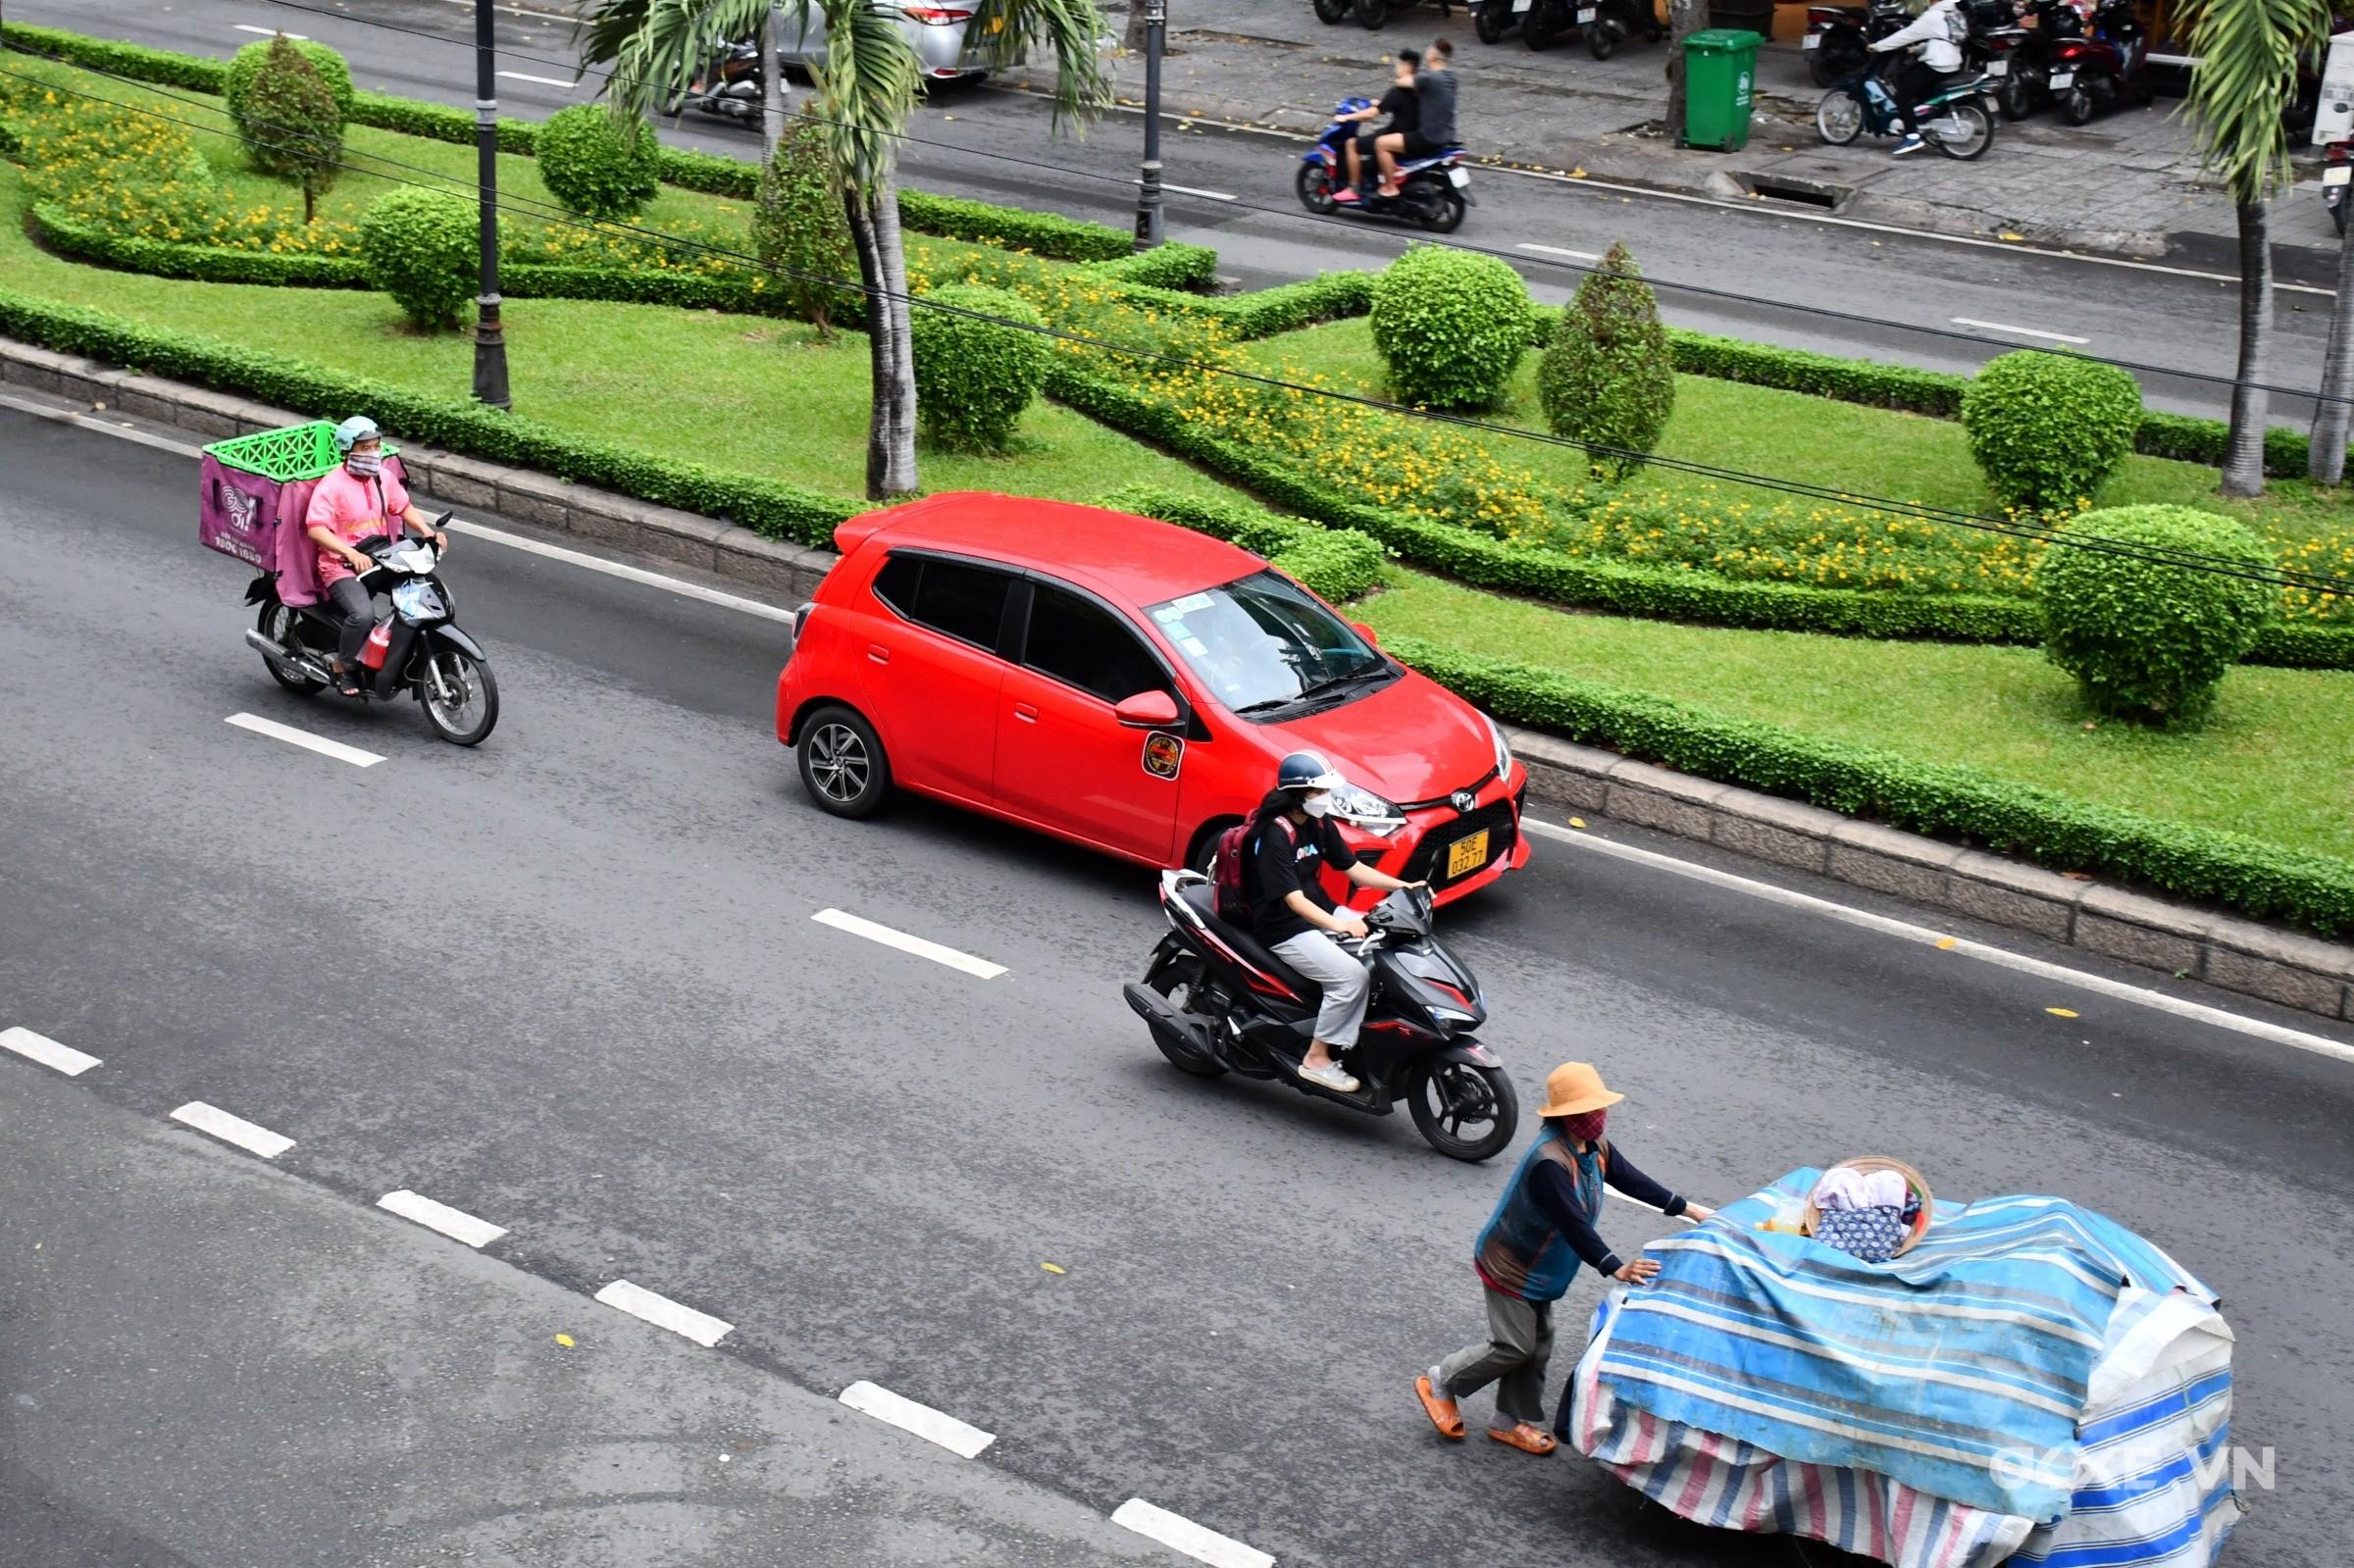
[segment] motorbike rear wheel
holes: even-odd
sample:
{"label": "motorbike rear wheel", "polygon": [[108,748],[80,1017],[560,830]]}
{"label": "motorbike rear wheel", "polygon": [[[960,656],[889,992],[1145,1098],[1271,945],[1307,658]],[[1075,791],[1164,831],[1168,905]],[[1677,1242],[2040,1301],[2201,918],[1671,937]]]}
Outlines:
{"label": "motorbike rear wheel", "polygon": [[1585,40],[1592,58],[1599,62],[1609,60],[1615,53],[1619,40],[1619,34],[1613,26],[1600,21],[1584,27]]}
{"label": "motorbike rear wheel", "polygon": [[2087,124],[2094,118],[2095,102],[2088,88],[2080,84],[2071,87],[2063,99],[2061,105],[2064,118],[2071,126],[2080,126]]}
{"label": "motorbike rear wheel", "polygon": [[[1508,1074],[1500,1067],[1485,1067],[1454,1059],[1426,1060],[1415,1065],[1407,1090],[1408,1108],[1417,1129],[1433,1147],[1449,1157],[1469,1162],[1485,1161],[1508,1146],[1517,1131],[1517,1098]],[[1485,1129],[1465,1136],[1466,1127]]]}
{"label": "motorbike rear wheel", "polygon": [[1328,25],[1337,25],[1348,18],[1353,8],[1353,0],[1314,0],[1313,9],[1318,21]]}
{"label": "motorbike rear wheel", "polygon": [[1511,16],[1508,0],[1478,0],[1473,11],[1474,30],[1480,42],[1490,45],[1500,42],[1510,25]]}
{"label": "motorbike rear wheel", "polygon": [[443,646],[430,654],[423,676],[422,705],[430,728],[443,740],[462,746],[474,746],[487,737],[495,726],[500,708],[495,681],[488,666],[456,649]]}
{"label": "motorbike rear wheel", "polygon": [[1336,210],[1330,172],[1320,164],[1303,162],[1296,177],[1296,190],[1303,205],[1312,212],[1322,215],[1329,215]]}
{"label": "motorbike rear wheel", "polygon": [[1390,20],[1391,0],[1355,0],[1355,15],[1360,25],[1369,30],[1382,29]]}
{"label": "motorbike rear wheel", "polygon": [[1522,25],[1523,41],[1531,51],[1544,51],[1558,41],[1565,30],[1550,0],[1536,0],[1536,4],[1523,16]]}
{"label": "motorbike rear wheel", "polygon": [[1452,233],[1460,228],[1466,214],[1467,205],[1460,193],[1450,184],[1441,188],[1436,197],[1425,201],[1418,214],[1418,222],[1427,230],[1440,233]]}
{"label": "motorbike rear wheel", "polygon": [[[1194,1014],[1203,971],[1200,957],[1185,951],[1160,964],[1146,978],[1146,986],[1183,1011]],[[1193,1076],[1209,1079],[1224,1075],[1228,1070],[1223,1063],[1169,1039],[1157,1029],[1151,1031],[1156,1045],[1170,1064]]]}
{"label": "motorbike rear wheel", "polygon": [[[262,636],[282,646],[290,645],[299,640],[301,620],[297,612],[281,604],[270,603],[264,605],[257,620],[257,630]],[[264,662],[269,672],[281,687],[298,695],[313,696],[323,689],[326,683],[265,653]]]}
{"label": "motorbike rear wheel", "polygon": [[1816,121],[1818,132],[1828,144],[1843,146],[1853,143],[1862,132],[1864,126],[1863,104],[1851,93],[1841,88],[1826,94],[1817,108]]}
{"label": "motorbike rear wheel", "polygon": [[1999,104],[2003,117],[2008,121],[2015,123],[2024,120],[2035,108],[2035,87],[2026,76],[2016,74],[2006,77],[1999,91]]}

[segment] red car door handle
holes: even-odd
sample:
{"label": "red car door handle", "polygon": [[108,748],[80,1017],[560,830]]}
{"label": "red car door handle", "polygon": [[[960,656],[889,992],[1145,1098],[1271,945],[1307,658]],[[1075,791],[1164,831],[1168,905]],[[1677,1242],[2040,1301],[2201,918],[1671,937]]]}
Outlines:
{"label": "red car door handle", "polygon": [[889,664],[891,656],[890,650],[882,645],[870,643],[867,653],[870,660],[879,664]]}
{"label": "red car door handle", "polygon": [[1038,711],[1035,707],[1025,703],[1015,703],[1014,708],[1015,716],[1025,722],[1035,723],[1038,718]]}

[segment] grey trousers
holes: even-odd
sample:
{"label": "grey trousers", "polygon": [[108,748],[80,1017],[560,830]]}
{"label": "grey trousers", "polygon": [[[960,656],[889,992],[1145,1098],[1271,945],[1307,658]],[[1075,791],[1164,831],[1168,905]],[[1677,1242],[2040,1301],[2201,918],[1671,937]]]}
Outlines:
{"label": "grey trousers", "polygon": [[1336,1049],[1346,1049],[1356,1043],[1367,1009],[1371,977],[1365,964],[1345,951],[1324,931],[1312,930],[1296,935],[1275,945],[1272,949],[1303,976],[1320,986],[1321,1000],[1313,1037]]}
{"label": "grey trousers", "polygon": [[1525,1422],[1544,1427],[1543,1385],[1553,1345],[1550,1302],[1536,1304],[1491,1289],[1485,1290],[1489,1328],[1489,1338],[1464,1346],[1440,1364],[1440,1393],[1458,1400],[1493,1382],[1497,1384],[1496,1407],[1504,1423]]}

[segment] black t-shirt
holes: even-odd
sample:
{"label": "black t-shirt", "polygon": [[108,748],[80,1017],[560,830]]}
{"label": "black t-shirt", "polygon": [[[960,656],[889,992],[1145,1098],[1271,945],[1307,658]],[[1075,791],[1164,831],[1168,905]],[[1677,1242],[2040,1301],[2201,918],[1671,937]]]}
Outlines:
{"label": "black t-shirt", "polygon": [[1451,72],[1433,72],[1425,70],[1417,74],[1415,80],[1417,95],[1417,126],[1409,128],[1416,128],[1435,145],[1454,145],[1458,138],[1456,123],[1457,79]]}
{"label": "black t-shirt", "polygon": [[1326,863],[1345,872],[1357,862],[1332,820],[1310,818],[1305,827],[1296,828],[1287,815],[1263,819],[1253,850],[1247,887],[1252,903],[1254,933],[1270,947],[1314,928],[1286,905],[1287,894],[1301,890],[1321,910],[1332,912],[1336,906],[1322,886],[1321,872]]}
{"label": "black t-shirt", "polygon": [[1379,112],[1390,117],[1381,133],[1396,132],[1411,135],[1418,131],[1420,124],[1420,108],[1418,96],[1413,88],[1394,86],[1381,99],[1377,106]]}

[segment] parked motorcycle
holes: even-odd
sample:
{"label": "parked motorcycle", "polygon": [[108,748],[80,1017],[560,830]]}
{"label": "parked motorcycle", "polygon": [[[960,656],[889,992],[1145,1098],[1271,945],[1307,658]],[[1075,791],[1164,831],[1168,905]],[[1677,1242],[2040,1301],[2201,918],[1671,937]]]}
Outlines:
{"label": "parked motorcycle", "polygon": [[1305,208],[1322,216],[1340,212],[1405,220],[1433,232],[1449,233],[1458,228],[1472,200],[1460,147],[1449,147],[1422,158],[1402,161],[1398,168],[1400,194],[1386,198],[1372,192],[1372,170],[1366,170],[1368,192],[1358,201],[1343,203],[1333,198],[1347,183],[1346,144],[1362,128],[1362,123],[1340,119],[1372,106],[1369,99],[1354,96],[1337,106],[1334,118],[1311,150],[1304,154],[1296,178],[1296,190]]}
{"label": "parked motorcycle", "polygon": [[1579,0],[1512,0],[1513,9],[1519,19],[1524,43],[1531,51],[1543,51],[1561,41],[1575,39],[1580,29],[1580,13],[1590,14],[1596,8]]}
{"label": "parked motorcycle", "polygon": [[1172,929],[1155,949],[1143,982],[1126,985],[1124,995],[1169,1062],[1191,1075],[1281,1079],[1306,1094],[1384,1116],[1403,1098],[1418,1131],[1438,1151],[1459,1160],[1483,1161],[1509,1146],[1517,1128],[1518,1100],[1506,1069],[1473,1036],[1486,1017],[1476,979],[1432,934],[1433,904],[1427,887],[1399,888],[1363,916],[1370,934],[1340,945],[1367,961],[1374,977],[1362,1033],[1342,1060],[1361,1087],[1349,1095],[1301,1080],[1295,1070],[1312,1039],[1319,991],[1245,929],[1218,916],[1214,883],[1195,871],[1166,871],[1160,876],[1160,903]]}
{"label": "parked motorcycle", "polygon": [[1997,85],[1991,101],[2008,119],[2018,120],[2022,114],[2015,114],[2002,94],[2020,54],[2028,45],[2029,31],[2021,25],[2013,0],[1964,0],[1961,8],[1968,26],[1962,45],[1965,73],[1987,76]]}
{"label": "parked motorcycle", "polygon": [[2068,0],[2029,0],[2025,14],[2032,25],[2022,29],[2021,39],[2011,52],[1998,90],[1998,100],[2005,119],[2020,121],[2052,98],[2050,81],[2059,48],[2069,40],[2082,37],[2082,17]]}
{"label": "parked motorcycle", "polygon": [[[1915,113],[1923,140],[1948,157],[1969,162],[1982,156],[1994,140],[1995,120],[1988,107],[1995,89],[1992,77],[1963,74],[1922,101]],[[1897,134],[1897,106],[1894,97],[1872,67],[1867,67],[1833,89],[1819,102],[1816,117],[1819,135],[1833,145],[1847,145],[1866,132],[1875,135]]]}
{"label": "parked motorcycle", "polygon": [[1622,42],[1637,35],[1657,44],[1663,34],[1652,0],[1598,0],[1579,6],[1574,17],[1595,61],[1610,60]]}
{"label": "parked motorcycle", "polygon": [[1912,21],[1904,0],[1875,0],[1868,6],[1813,5],[1808,10],[1808,32],[1800,39],[1813,80],[1817,86],[1829,87],[1864,70],[1872,60],[1868,46],[1906,26]]}
{"label": "parked motorcycle", "polygon": [[2128,98],[2146,106],[2155,97],[2147,63],[2147,34],[2135,11],[2135,0],[2103,0],[2086,31],[2056,45],[2048,86],[2070,126],[2083,126],[2103,109]]}
{"label": "parked motorcycle", "polygon": [[664,112],[675,116],[688,106],[716,117],[758,125],[765,109],[757,43],[747,40],[729,45],[693,86],[672,98]]}
{"label": "parked motorcycle", "polygon": [[[1415,0],[1313,0],[1313,10],[1319,21],[1329,25],[1337,25],[1353,17],[1365,28],[1373,31],[1384,27],[1394,15],[1408,8]],[[1452,8],[1447,0],[1442,0],[1442,14],[1450,13]],[[1475,8],[1483,1],[1471,0]],[[1482,31],[1483,41],[1492,41]]]}
{"label": "parked motorcycle", "polygon": [[[359,579],[374,594],[388,597],[391,611],[378,622],[362,652],[362,701],[388,701],[405,692],[420,702],[433,733],[455,745],[472,746],[489,736],[498,717],[498,692],[484,648],[454,623],[454,598],[435,574],[439,554],[424,539],[369,536],[355,546],[377,564]],[[244,634],[280,685],[300,695],[314,695],[332,683],[331,660],[339,644],[340,617],[328,605],[287,606],[279,599],[276,575],[263,573],[247,587],[246,602],[260,606],[256,626]],[[446,513],[434,522],[436,531],[449,521]]]}
{"label": "parked motorcycle", "polygon": [[1516,23],[1515,0],[1471,0],[1470,13],[1476,36],[1484,44],[1492,45],[1500,42]]}

